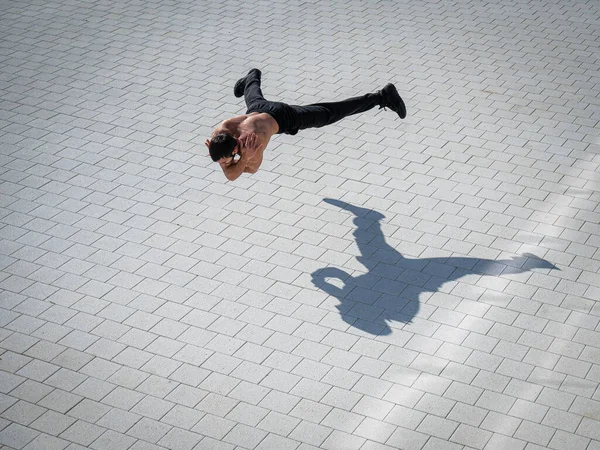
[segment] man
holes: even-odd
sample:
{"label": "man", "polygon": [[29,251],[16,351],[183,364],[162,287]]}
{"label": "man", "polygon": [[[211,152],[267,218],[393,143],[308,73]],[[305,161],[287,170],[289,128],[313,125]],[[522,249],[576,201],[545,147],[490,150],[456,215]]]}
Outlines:
{"label": "man", "polygon": [[393,84],[387,84],[382,90],[338,102],[328,103],[321,103],[304,106],[289,105],[281,102],[272,102],[265,99],[260,88],[261,71],[253,68],[245,77],[238,80],[234,87],[234,95],[239,98],[244,95],[247,108],[246,114],[223,121],[213,132],[211,138],[205,142],[213,161],[218,162],[228,180],[234,181],[243,173],[255,173],[262,163],[264,151],[273,135],[284,133],[294,135],[301,129],[320,127],[331,124],[348,116],[366,111],[378,106],[382,108],[388,107],[399,115],[402,120],[406,117],[406,108],[404,103]]}

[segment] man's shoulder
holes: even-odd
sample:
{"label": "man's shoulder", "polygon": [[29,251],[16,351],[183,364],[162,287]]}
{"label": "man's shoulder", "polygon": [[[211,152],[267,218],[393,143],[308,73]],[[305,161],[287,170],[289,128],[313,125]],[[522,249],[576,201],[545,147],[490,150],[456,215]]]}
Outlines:
{"label": "man's shoulder", "polygon": [[241,123],[245,121],[248,115],[244,115],[242,116],[238,116],[227,119],[223,121],[215,128],[214,133],[217,134],[221,132],[235,133]]}
{"label": "man's shoulder", "polygon": [[254,126],[252,127],[257,127],[262,128],[266,126],[270,126],[274,121],[273,117],[267,113],[261,113],[255,112],[257,113],[250,113],[244,121],[244,123]]}

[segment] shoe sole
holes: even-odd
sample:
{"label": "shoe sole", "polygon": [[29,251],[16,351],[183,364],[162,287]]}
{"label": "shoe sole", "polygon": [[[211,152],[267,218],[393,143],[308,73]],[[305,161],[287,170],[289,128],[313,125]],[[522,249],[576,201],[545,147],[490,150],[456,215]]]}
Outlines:
{"label": "shoe sole", "polygon": [[234,96],[237,98],[243,97],[244,93],[246,77],[243,77],[243,78],[237,81],[234,87]]}

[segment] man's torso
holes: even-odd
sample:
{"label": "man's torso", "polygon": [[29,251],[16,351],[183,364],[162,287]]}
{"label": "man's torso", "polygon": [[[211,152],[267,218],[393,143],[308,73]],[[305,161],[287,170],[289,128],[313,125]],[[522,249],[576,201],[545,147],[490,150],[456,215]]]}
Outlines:
{"label": "man's torso", "polygon": [[279,128],[277,122],[268,113],[262,113],[255,112],[247,114],[229,119],[221,123],[215,130],[213,135],[222,132],[227,132],[237,138],[243,137],[252,133],[257,136],[259,146],[253,158],[249,160],[246,165],[250,170],[257,170],[261,164],[263,159],[263,154],[272,136],[278,132]]}

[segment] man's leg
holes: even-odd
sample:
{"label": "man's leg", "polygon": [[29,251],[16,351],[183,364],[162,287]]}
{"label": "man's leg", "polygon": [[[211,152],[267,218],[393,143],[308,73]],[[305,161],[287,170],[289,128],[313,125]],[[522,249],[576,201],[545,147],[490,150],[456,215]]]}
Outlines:
{"label": "man's leg", "polygon": [[337,102],[320,103],[303,106],[292,106],[296,114],[297,124],[298,129],[314,128],[326,126],[338,121],[348,116],[364,112],[373,108],[381,104],[381,99],[379,95],[371,93],[362,96],[350,98]]}
{"label": "man's leg", "polygon": [[260,84],[261,82],[261,71],[257,69],[252,69],[245,77],[238,80],[234,88],[234,96],[239,97],[244,96],[249,113],[252,108],[257,106],[258,103],[266,101],[261,90]]}
{"label": "man's leg", "polygon": [[387,84],[382,90],[375,93],[371,93],[337,102],[320,103],[304,106],[292,106],[296,116],[298,129],[302,129],[320,127],[328,125],[338,121],[348,116],[364,112],[377,106],[384,107],[389,107],[397,113],[403,119],[406,115],[406,109],[404,104],[393,85]]}

